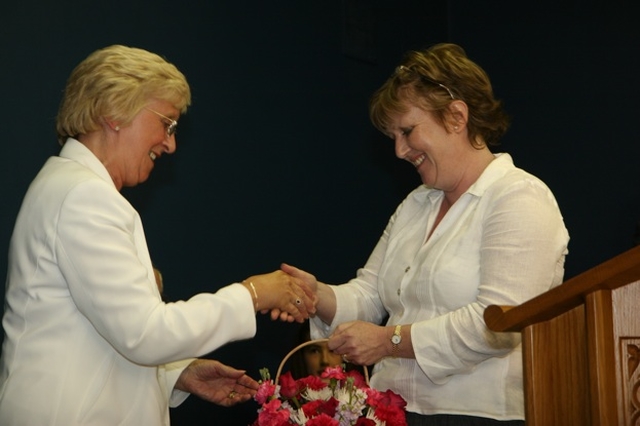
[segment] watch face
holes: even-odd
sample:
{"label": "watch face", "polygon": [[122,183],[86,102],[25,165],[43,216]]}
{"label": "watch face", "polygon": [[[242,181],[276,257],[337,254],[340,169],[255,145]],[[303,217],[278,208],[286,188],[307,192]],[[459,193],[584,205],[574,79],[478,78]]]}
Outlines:
{"label": "watch face", "polygon": [[401,342],[401,337],[398,335],[393,335],[391,339],[392,343],[397,345],[398,344]]}

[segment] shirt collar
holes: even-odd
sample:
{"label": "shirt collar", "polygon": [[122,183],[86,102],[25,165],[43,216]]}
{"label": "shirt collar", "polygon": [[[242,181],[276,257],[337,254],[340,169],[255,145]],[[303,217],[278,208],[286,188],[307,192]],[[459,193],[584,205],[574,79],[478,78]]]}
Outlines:
{"label": "shirt collar", "polygon": [[59,156],[76,162],[86,167],[91,170],[104,180],[111,183],[115,187],[113,180],[105,167],[99,159],[94,155],[92,151],[79,141],[73,138],[68,138],[61,150]]}
{"label": "shirt collar", "polygon": [[[482,196],[487,189],[495,182],[504,176],[509,170],[513,169],[514,165],[512,157],[506,153],[494,153],[495,159],[488,165],[477,180],[464,192],[476,196]],[[422,202],[428,201],[434,203],[440,199],[443,195],[443,191],[427,187],[423,184],[413,191],[413,196],[418,200]]]}
{"label": "shirt collar", "polygon": [[513,159],[508,153],[499,153],[494,154],[495,158],[485,169],[477,180],[470,187],[466,192],[476,196],[482,196],[487,189],[494,183],[500,179],[514,167]]}

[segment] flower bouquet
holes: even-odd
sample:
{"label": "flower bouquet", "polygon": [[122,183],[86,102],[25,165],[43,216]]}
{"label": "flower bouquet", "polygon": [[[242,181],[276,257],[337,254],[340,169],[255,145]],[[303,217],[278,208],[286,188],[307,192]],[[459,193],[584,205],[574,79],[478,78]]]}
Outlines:
{"label": "flower bouquet", "polygon": [[357,371],[345,372],[342,367],[327,367],[320,377],[310,376],[297,380],[288,372],[280,376],[283,365],[291,354],[304,346],[326,340],[322,339],[303,343],[289,353],[281,363],[275,381],[271,379],[268,369],[260,370],[261,377],[260,386],[254,398],[261,406],[258,411],[258,417],[251,426],[282,426],[295,425],[318,426],[406,426],[405,410],[406,402],[401,396],[389,390],[382,392],[369,387],[367,369],[364,376]]}

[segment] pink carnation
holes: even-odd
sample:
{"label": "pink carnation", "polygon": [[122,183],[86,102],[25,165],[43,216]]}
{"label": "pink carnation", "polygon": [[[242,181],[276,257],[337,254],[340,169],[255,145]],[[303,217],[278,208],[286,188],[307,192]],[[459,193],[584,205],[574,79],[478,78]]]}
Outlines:
{"label": "pink carnation", "polygon": [[311,401],[306,403],[302,405],[302,409],[308,419],[316,416],[320,414],[326,414],[332,416],[334,415],[339,402],[336,398],[331,398],[327,401],[317,400]]}
{"label": "pink carnation", "polygon": [[265,381],[260,384],[256,394],[254,397],[255,401],[262,405],[272,397],[274,396],[276,390],[276,386],[270,379],[269,381]]}
{"label": "pink carnation", "polygon": [[407,426],[406,419],[406,415],[404,411],[398,407],[392,406],[380,406],[375,409],[374,413],[376,417],[380,420],[385,422],[386,426]]}
{"label": "pink carnation", "polygon": [[274,399],[263,405],[258,417],[258,426],[285,426],[288,424],[289,416],[290,414],[288,410],[280,410],[282,403],[279,399]]}
{"label": "pink carnation", "polygon": [[306,426],[339,426],[339,422],[331,417],[323,413],[323,414],[311,419],[306,422]]}
{"label": "pink carnation", "polygon": [[322,378],[329,379],[343,380],[347,377],[346,376],[343,370],[340,366],[336,366],[338,367],[327,367],[323,373],[321,375]]}
{"label": "pink carnation", "polygon": [[313,375],[298,380],[302,387],[306,387],[313,390],[318,390],[322,389],[327,386],[327,383],[320,378],[321,377],[313,376]]}
{"label": "pink carnation", "polygon": [[361,418],[358,418],[354,426],[374,426],[376,425],[374,420],[363,417],[359,417]]}
{"label": "pink carnation", "polygon": [[383,392],[377,390],[372,388],[364,389],[367,393],[367,404],[373,407],[377,407],[382,405],[387,406],[389,405],[398,407],[404,409],[406,406],[406,402],[401,396],[390,390]]}
{"label": "pink carnation", "polygon": [[367,389],[367,404],[373,407],[375,416],[380,420],[385,422],[386,426],[406,426],[406,416],[405,411],[406,401],[399,395],[390,390],[382,392],[372,389]]}
{"label": "pink carnation", "polygon": [[347,371],[346,374],[347,378],[352,377],[354,380],[354,386],[358,388],[364,389],[369,387],[364,377],[359,371],[355,370],[350,370],[352,371]]}

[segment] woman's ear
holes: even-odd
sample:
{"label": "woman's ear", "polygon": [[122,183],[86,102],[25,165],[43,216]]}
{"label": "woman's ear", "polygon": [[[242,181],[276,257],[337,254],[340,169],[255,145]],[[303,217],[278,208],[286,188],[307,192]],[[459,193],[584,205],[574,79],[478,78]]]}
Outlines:
{"label": "woman's ear", "polygon": [[120,129],[121,128],[119,124],[114,120],[108,118],[104,118],[104,122],[107,127],[116,132],[118,132]]}
{"label": "woman's ear", "polygon": [[459,132],[465,128],[468,120],[468,107],[466,103],[460,100],[454,100],[448,105],[449,113],[448,126],[450,131],[455,133]]}

